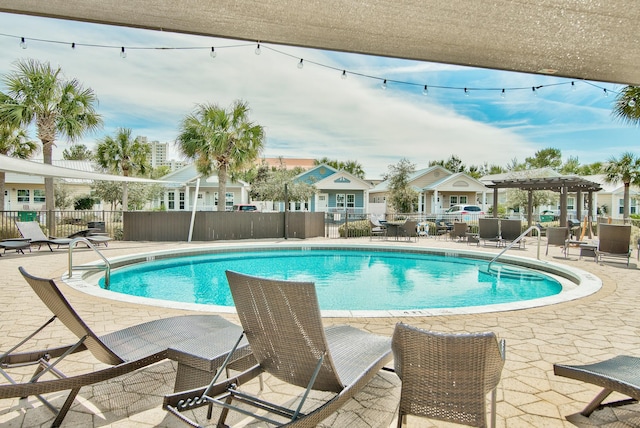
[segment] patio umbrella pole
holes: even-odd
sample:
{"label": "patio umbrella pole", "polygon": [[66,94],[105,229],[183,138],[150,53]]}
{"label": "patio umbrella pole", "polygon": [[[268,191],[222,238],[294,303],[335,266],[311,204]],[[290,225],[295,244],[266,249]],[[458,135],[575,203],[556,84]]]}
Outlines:
{"label": "patio umbrella pole", "polygon": [[196,182],[195,195],[195,201],[193,202],[193,206],[191,218],[189,231],[187,243],[192,241],[192,236],[197,205],[199,188],[200,184],[200,178],[197,178]]}

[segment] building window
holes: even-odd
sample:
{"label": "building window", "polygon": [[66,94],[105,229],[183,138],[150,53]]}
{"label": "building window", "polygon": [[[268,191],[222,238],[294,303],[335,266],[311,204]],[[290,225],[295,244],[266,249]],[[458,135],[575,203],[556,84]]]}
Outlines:
{"label": "building window", "polygon": [[575,208],[575,198],[571,197],[568,197],[567,200],[567,210],[574,210]]}
{"label": "building window", "polygon": [[469,203],[467,201],[467,196],[465,195],[463,196],[459,196],[459,203],[461,204],[465,204]]}
{"label": "building window", "polygon": [[168,195],[168,209],[170,210],[174,210],[175,208],[175,193],[173,192],[169,192]]}
{"label": "building window", "polygon": [[217,207],[218,205],[218,192],[214,192],[214,207]]}
{"label": "building window", "polygon": [[[630,214],[636,214],[637,210],[637,199],[631,198],[630,199]],[[624,199],[619,199],[619,214],[624,214]]]}
{"label": "building window", "polygon": [[19,189],[18,191],[17,189],[17,201],[20,202],[25,203],[29,203],[30,201],[30,191],[28,190],[23,190]]}
{"label": "building window", "polygon": [[184,210],[185,208],[185,192],[180,192],[179,195],[179,210]]}
{"label": "building window", "polygon": [[458,196],[454,195],[452,195],[448,198],[450,199],[449,204],[451,206],[458,204]]}
{"label": "building window", "polygon": [[336,194],[336,209],[344,209],[345,207],[345,195],[343,194]]}
{"label": "building window", "polygon": [[225,196],[225,211],[231,211],[233,210],[234,200],[234,193],[232,192],[227,192]]}
{"label": "building window", "polygon": [[45,191],[43,190],[38,189],[34,189],[34,203],[44,203],[46,202]]}
{"label": "building window", "polygon": [[347,194],[346,197],[346,204],[347,208],[355,208],[355,194]]}

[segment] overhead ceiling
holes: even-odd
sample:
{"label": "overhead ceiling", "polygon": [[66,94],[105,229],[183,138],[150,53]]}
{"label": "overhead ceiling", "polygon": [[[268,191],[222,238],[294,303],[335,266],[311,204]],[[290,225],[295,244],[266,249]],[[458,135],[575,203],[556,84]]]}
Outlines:
{"label": "overhead ceiling", "polygon": [[637,0],[325,0],[133,0],[1,0],[0,11],[178,32],[402,58],[522,72],[557,75],[571,78],[640,85],[640,45],[636,31],[640,16]]}

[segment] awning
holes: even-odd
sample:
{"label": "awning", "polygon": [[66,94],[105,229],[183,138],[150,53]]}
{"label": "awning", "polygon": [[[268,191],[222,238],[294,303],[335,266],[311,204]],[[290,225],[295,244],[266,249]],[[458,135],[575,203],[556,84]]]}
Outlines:
{"label": "awning", "polygon": [[135,177],[127,177],[115,175],[83,171],[60,167],[32,161],[14,158],[0,154],[0,171],[16,173],[19,174],[58,178],[65,178],[91,180],[148,183],[169,183],[164,181]]}

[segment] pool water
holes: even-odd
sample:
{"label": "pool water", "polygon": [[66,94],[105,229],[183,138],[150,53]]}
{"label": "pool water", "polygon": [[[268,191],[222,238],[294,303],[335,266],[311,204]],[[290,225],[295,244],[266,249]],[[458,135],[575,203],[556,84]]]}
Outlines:
{"label": "pool water", "polygon": [[[522,274],[514,273],[514,266],[509,266],[508,275],[487,274],[487,261],[468,258],[408,252],[356,250],[318,250],[279,250],[218,253],[166,259],[127,266],[112,272],[109,290],[130,295],[180,302],[229,306],[234,306],[225,275],[225,269],[272,279],[315,282],[320,306],[324,310],[402,310],[464,307],[516,302],[554,295],[561,292],[563,286],[552,277],[522,267]],[[99,285],[104,288],[103,279]]]}

